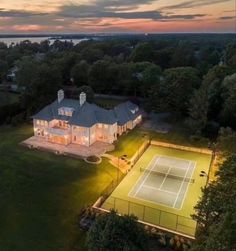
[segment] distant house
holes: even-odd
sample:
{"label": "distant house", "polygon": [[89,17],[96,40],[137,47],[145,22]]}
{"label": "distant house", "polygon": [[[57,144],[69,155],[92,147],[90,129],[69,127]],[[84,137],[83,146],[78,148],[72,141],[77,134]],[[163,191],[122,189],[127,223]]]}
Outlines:
{"label": "distant house", "polygon": [[16,66],[15,66],[9,70],[7,74],[7,76],[6,76],[8,81],[15,81],[16,77],[16,73],[18,72],[19,68]]}
{"label": "distant house", "polygon": [[58,93],[58,99],[51,104],[42,109],[40,112],[33,116],[34,131],[34,135],[40,139],[54,143],[59,144],[67,145],[72,143],[86,146],[90,146],[97,141],[100,141],[108,143],[112,143],[116,140],[118,136],[122,134],[128,130],[132,130],[135,126],[141,122],[142,116],[138,106],[128,101],[120,104],[111,110],[104,109],[96,105],[86,102],[86,94],[81,92],[79,100],[69,99],[64,98],[64,91],[60,90]]}

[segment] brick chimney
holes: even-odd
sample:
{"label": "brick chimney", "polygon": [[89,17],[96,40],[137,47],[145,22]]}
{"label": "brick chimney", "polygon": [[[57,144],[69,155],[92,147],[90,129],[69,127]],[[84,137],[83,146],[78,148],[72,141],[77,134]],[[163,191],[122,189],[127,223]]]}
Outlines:
{"label": "brick chimney", "polygon": [[60,103],[64,98],[64,91],[62,89],[58,91],[58,103]]}
{"label": "brick chimney", "polygon": [[80,95],[80,106],[82,106],[86,101],[86,93],[82,92]]}

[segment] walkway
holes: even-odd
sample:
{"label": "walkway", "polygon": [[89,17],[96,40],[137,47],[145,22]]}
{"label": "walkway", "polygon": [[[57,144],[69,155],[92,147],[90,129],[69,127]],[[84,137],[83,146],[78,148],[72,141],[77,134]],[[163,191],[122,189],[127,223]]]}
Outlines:
{"label": "walkway", "polygon": [[110,154],[104,153],[106,154],[101,155],[104,157],[108,159],[109,159],[109,161],[112,165],[116,167],[123,173],[127,173],[129,171],[130,167],[130,166],[127,161],[120,158],[119,160],[118,157],[114,156]]}

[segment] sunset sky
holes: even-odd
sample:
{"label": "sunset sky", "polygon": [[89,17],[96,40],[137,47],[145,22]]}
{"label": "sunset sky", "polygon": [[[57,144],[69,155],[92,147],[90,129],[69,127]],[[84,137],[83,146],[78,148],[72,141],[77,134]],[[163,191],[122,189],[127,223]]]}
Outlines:
{"label": "sunset sky", "polygon": [[114,32],[178,32],[236,32],[235,5],[236,0],[70,0],[0,0],[0,34],[21,33],[59,33]]}

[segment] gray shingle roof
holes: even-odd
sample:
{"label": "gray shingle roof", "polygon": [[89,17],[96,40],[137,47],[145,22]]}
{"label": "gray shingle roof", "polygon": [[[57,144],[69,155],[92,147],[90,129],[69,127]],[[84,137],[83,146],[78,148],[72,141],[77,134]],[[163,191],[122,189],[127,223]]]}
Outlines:
{"label": "gray shingle roof", "polygon": [[141,114],[138,106],[129,101],[122,103],[118,105],[114,108],[115,116],[117,117],[117,121],[118,125],[123,125],[127,123],[129,121],[131,121],[135,119]]}
{"label": "gray shingle roof", "polygon": [[[85,127],[90,127],[97,123],[108,124],[113,124],[117,123],[119,125],[123,125],[129,121],[133,120],[138,117],[140,113],[137,105],[134,104],[128,101],[117,106],[112,110],[107,110],[100,107],[94,104],[89,104],[91,103],[86,102],[81,106],[79,100],[69,99],[63,99],[59,104],[57,100],[52,103],[52,104],[47,106],[31,118],[36,119],[49,121],[55,119],[63,120],[68,121],[69,124],[74,125]],[[74,109],[73,116],[59,115],[58,113],[58,109],[62,107],[69,107]]]}

